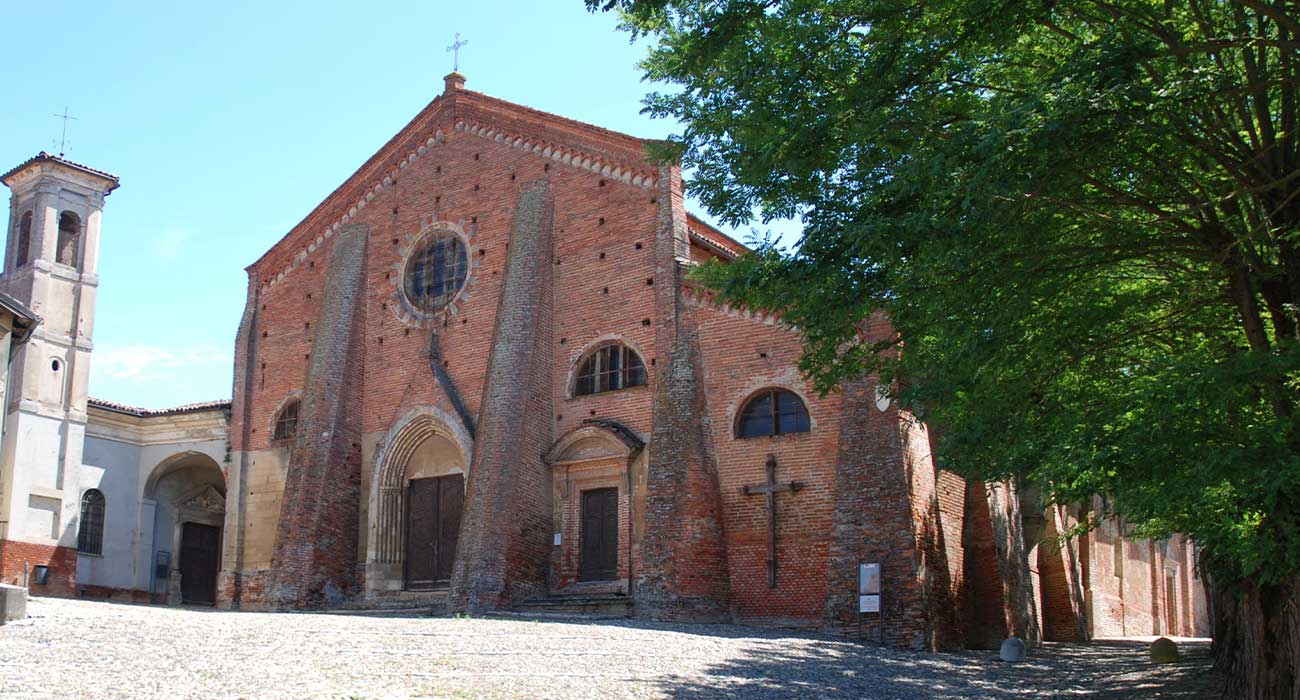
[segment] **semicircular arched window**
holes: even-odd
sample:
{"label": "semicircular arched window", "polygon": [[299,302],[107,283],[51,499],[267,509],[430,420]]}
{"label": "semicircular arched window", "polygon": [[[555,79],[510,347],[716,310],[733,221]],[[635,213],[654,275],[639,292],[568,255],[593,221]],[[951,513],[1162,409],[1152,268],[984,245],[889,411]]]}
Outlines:
{"label": "semicircular arched window", "polygon": [[30,244],[32,224],[32,211],[27,211],[22,215],[19,225],[19,233],[16,253],[14,263],[15,268],[24,266],[29,262]]}
{"label": "semicircular arched window", "polygon": [[290,401],[282,408],[275,421],[272,440],[289,440],[296,434],[300,409],[300,401],[295,399]]}
{"label": "semicircular arched window", "polygon": [[574,396],[586,395],[645,385],[647,381],[647,375],[643,361],[637,353],[629,347],[620,343],[611,343],[599,347],[584,358],[579,367],[574,387]]}
{"label": "semicircular arched window", "polygon": [[58,263],[70,266],[77,266],[77,251],[81,230],[81,220],[74,212],[65,211],[60,214],[58,225],[58,231],[56,257]]}
{"label": "semicircular arched window", "polygon": [[736,424],[736,438],[746,438],[805,432],[810,431],[810,420],[807,408],[799,396],[788,390],[777,388],[767,388],[753,394],[743,406]]}
{"label": "semicircular arched window", "polygon": [[105,513],[105,499],[101,491],[94,489],[89,489],[82,496],[78,535],[78,553],[98,555],[102,554]]}

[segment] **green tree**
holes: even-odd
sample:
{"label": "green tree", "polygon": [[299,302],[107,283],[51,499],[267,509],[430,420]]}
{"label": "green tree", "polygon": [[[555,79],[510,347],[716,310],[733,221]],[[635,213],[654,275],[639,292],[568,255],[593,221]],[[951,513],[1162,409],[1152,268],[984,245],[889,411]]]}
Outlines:
{"label": "green tree", "polygon": [[[654,43],[643,65],[648,78],[671,86],[646,98],[650,114],[681,119],[685,129],[674,140],[686,167],[695,169],[690,188],[714,214],[735,225],[759,218],[801,217],[805,235],[792,253],[764,241],[748,259],[698,273],[728,300],[777,311],[805,334],[802,368],[824,392],[865,371],[900,380],[900,399],[944,428],[939,457],[945,467],[982,480],[1013,479],[1040,485],[1059,503],[1078,503],[1104,493],[1139,535],[1189,534],[1198,544],[1215,599],[1217,658],[1236,694],[1257,698],[1300,698],[1300,437],[1295,407],[1300,393],[1300,120],[1300,3],[1293,0],[929,0],[586,0],[590,10],[620,10],[627,30]],[[864,343],[860,322],[876,309],[886,311],[899,336],[893,343]]]}

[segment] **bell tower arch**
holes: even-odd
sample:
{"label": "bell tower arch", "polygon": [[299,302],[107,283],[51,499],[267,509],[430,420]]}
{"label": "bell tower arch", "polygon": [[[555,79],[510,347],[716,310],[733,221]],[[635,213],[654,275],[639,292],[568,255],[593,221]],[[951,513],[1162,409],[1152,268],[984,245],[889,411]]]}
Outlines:
{"label": "bell tower arch", "polygon": [[18,574],[39,593],[70,594],[74,585],[80,496],[75,475],[81,463],[87,415],[87,390],[97,285],[98,244],[105,197],[119,186],[115,176],[43,152],[0,176],[0,181],[11,190],[10,213],[0,290],[25,304],[42,319],[26,343],[15,352],[9,370],[9,382],[3,414],[4,430],[0,442],[0,547],[22,547],[24,566],[44,566],[45,584],[36,584],[29,571],[9,572],[10,557],[0,558],[0,580],[11,582]]}

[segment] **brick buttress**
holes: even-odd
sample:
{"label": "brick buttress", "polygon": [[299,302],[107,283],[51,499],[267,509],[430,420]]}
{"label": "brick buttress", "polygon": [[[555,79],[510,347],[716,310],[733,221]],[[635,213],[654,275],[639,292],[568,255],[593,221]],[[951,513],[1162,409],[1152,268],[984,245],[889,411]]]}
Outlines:
{"label": "brick buttress", "polygon": [[360,403],[364,345],[359,335],[364,326],[367,226],[353,224],[336,235],[327,274],[317,334],[313,343],[293,451],[287,471],[284,498],[274,545],[267,601],[272,608],[319,607],[344,600],[356,589],[355,564],[357,558],[360,485]]}
{"label": "brick buttress", "polygon": [[554,408],[551,386],[552,329],[553,203],[549,183],[536,180],[521,187],[514,216],[471,464],[469,470],[457,554],[452,576],[449,606],[452,611],[472,613],[500,608],[545,592],[551,521],[547,470],[542,458],[552,441]]}
{"label": "brick buttress", "polygon": [[[925,613],[925,590],[917,562],[915,525],[911,506],[911,488],[903,455],[898,411],[894,405],[882,412],[875,407],[874,380],[860,379],[845,382],[841,387],[841,419],[838,451],[835,467],[835,491],[824,624],[830,629],[878,641],[886,645],[920,649],[929,646],[931,631]],[[857,615],[858,567],[861,562],[881,564],[881,614]]]}
{"label": "brick buttress", "polygon": [[633,593],[637,616],[709,621],[730,619],[730,582],[716,461],[710,447],[711,428],[704,395],[703,360],[693,319],[683,302],[682,277],[689,250],[688,232],[678,166],[663,166],[660,170],[658,200],[659,211],[655,245],[656,278],[668,282],[657,286],[655,343],[656,369],[652,417],[653,421],[644,510],[645,523]]}

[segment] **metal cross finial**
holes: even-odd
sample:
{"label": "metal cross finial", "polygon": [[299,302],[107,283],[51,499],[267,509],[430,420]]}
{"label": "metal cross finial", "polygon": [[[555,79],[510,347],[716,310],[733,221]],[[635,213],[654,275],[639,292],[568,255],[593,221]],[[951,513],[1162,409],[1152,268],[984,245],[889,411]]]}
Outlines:
{"label": "metal cross finial", "polygon": [[461,41],[459,32],[455,32],[455,40],[453,44],[447,47],[447,52],[453,52],[453,72],[458,72],[458,56],[460,48],[461,48],[469,43],[467,40]]}
{"label": "metal cross finial", "polygon": [[54,114],[53,116],[59,117],[63,120],[62,127],[59,150],[59,156],[63,157],[65,153],[67,124],[68,120],[75,120],[78,118],[69,115],[66,105],[62,114]]}

